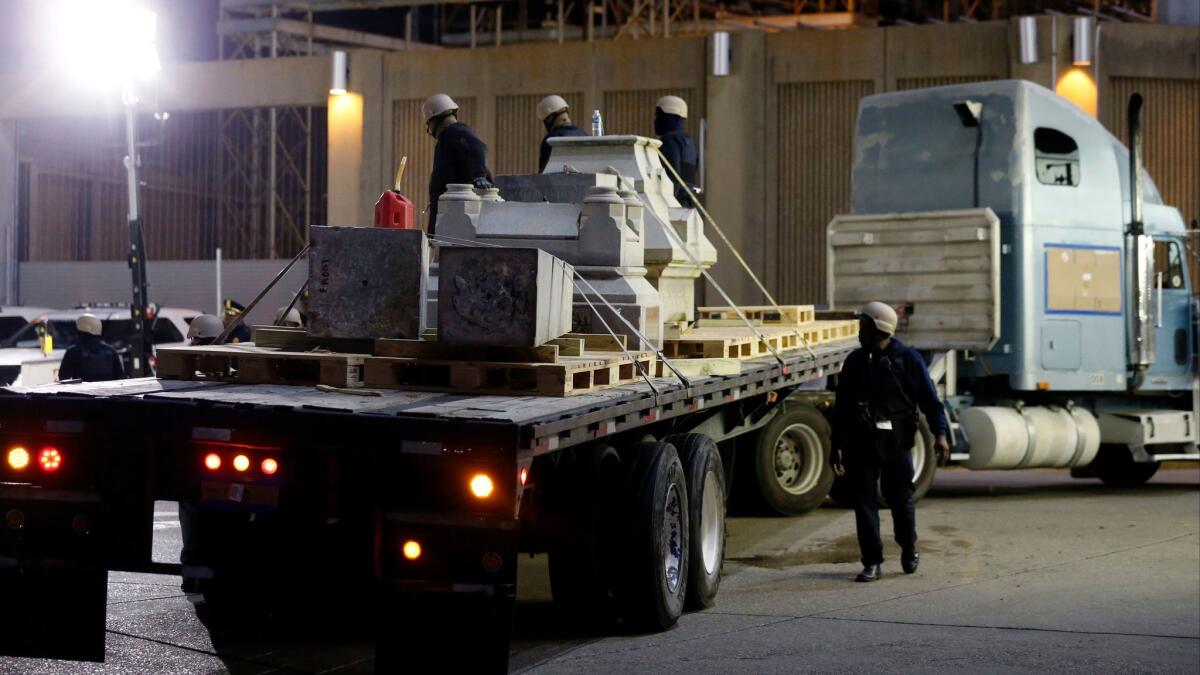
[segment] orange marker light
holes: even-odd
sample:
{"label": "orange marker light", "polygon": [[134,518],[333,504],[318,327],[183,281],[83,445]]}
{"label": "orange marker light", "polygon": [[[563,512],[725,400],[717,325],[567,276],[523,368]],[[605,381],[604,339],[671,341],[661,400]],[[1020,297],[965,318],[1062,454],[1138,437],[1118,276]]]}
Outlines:
{"label": "orange marker light", "polygon": [[277,461],[272,458],[266,458],[261,463],[261,469],[264,474],[269,475],[274,475],[278,470],[279,466]]}
{"label": "orange marker light", "polygon": [[422,555],[422,547],[416,540],[409,540],[404,543],[402,550],[404,557],[409,560],[416,560]]}
{"label": "orange marker light", "polygon": [[250,467],[250,459],[245,455],[238,454],[234,458],[232,464],[234,469],[239,472],[244,472]]}
{"label": "orange marker light", "polygon": [[52,472],[56,471],[60,468],[63,459],[59,450],[53,447],[46,447],[41,450],[38,460],[41,467],[45,472]]}
{"label": "orange marker light", "polygon": [[493,480],[486,474],[480,473],[473,476],[469,484],[472,493],[478,498],[483,499],[488,497],[493,493],[494,487]]}
{"label": "orange marker light", "polygon": [[220,469],[222,462],[221,457],[216,453],[208,453],[204,459],[204,464],[206,468],[214,471]]}
{"label": "orange marker light", "polygon": [[22,447],[18,446],[10,449],[7,455],[7,462],[10,467],[16,470],[24,470],[29,464],[30,460],[30,456],[27,450]]}

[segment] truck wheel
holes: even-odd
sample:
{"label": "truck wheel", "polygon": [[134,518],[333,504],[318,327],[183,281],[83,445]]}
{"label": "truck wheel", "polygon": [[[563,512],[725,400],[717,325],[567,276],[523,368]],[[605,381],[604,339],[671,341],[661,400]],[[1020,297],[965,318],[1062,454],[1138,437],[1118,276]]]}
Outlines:
{"label": "truck wheel", "polygon": [[831,449],[830,428],[826,419],[817,409],[805,404],[788,404],[759,434],[755,448],[755,473],[760,494],[770,509],[779,514],[787,516],[801,515],[820,506],[829,493],[834,477],[829,461]]}
{"label": "truck wheel", "polygon": [[715,441],[707,435],[694,433],[668,436],[665,440],[675,446],[682,459],[687,479],[690,546],[688,584],[686,608],[701,609],[713,606],[719,588],[726,540],[725,521],[725,479],[722,461]]}
{"label": "truck wheel", "polygon": [[634,446],[635,458],[628,479],[626,492],[630,530],[627,546],[620,557],[621,570],[618,597],[624,623],[631,628],[658,631],[666,630],[674,625],[682,613],[687,592],[689,545],[687,483],[676,449],[669,443],[645,442]]}
{"label": "truck wheel", "polygon": [[557,475],[563,494],[560,506],[569,517],[573,527],[563,535],[549,552],[549,576],[554,601],[569,617],[596,625],[607,625],[615,619],[615,609],[613,605],[615,556],[618,549],[615,518],[621,486],[621,461],[616,451],[608,446],[579,449],[560,469]]}
{"label": "truck wheel", "polygon": [[1132,453],[1126,446],[1117,444],[1102,444],[1093,465],[1097,476],[1107,485],[1118,487],[1134,487],[1145,483],[1156,473],[1160,466],[1161,462],[1139,463],[1133,461]]}

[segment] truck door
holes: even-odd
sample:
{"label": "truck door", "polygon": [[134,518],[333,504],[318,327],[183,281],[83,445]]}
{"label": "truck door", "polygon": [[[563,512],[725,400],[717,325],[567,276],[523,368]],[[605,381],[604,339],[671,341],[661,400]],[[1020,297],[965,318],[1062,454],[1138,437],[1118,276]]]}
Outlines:
{"label": "truck door", "polygon": [[1184,247],[1181,239],[1172,237],[1156,237],[1154,241],[1155,249],[1155,271],[1154,308],[1156,319],[1156,358],[1148,373],[1149,388],[1163,388],[1163,384],[1175,389],[1176,383],[1181,387],[1190,383],[1175,378],[1188,375],[1192,358],[1193,339],[1192,335],[1190,278],[1184,255]]}

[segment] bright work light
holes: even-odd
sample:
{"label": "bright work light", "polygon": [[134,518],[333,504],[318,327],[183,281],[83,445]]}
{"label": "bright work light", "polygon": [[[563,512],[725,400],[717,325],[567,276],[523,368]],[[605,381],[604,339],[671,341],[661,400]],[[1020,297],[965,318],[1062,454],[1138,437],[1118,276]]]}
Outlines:
{"label": "bright work light", "polygon": [[146,80],[157,74],[161,68],[156,42],[157,21],[155,13],[126,0],[59,0],[55,7],[54,25],[57,33],[56,43],[60,45],[65,67],[83,79],[100,86],[116,84],[128,85],[133,80]]}

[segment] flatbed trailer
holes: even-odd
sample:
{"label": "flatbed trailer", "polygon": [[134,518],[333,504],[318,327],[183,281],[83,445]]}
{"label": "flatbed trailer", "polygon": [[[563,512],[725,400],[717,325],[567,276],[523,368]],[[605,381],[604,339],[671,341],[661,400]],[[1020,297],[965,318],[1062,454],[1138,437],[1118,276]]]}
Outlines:
{"label": "flatbed trailer", "polygon": [[[800,386],[836,372],[857,342],[847,338],[744,363],[741,375],[661,379],[566,397],[464,395],[403,390],[319,390],[314,387],[150,379],[0,389],[0,444],[8,461],[0,466],[0,581],[0,654],[99,661],[103,658],[107,571],[180,573],[180,567],[151,561],[154,501],[178,501],[193,517],[184,526],[207,601],[196,608],[217,616],[252,591],[259,602],[283,601],[294,589],[333,586],[345,597],[360,598],[377,637],[377,672],[453,667],[468,673],[506,669],[519,552],[549,552],[555,602],[582,619],[653,630],[671,627],[686,604],[697,609],[711,604],[719,586],[732,441],[771,428],[790,429],[787,397]],[[802,419],[823,419],[816,410],[797,410]]]}

